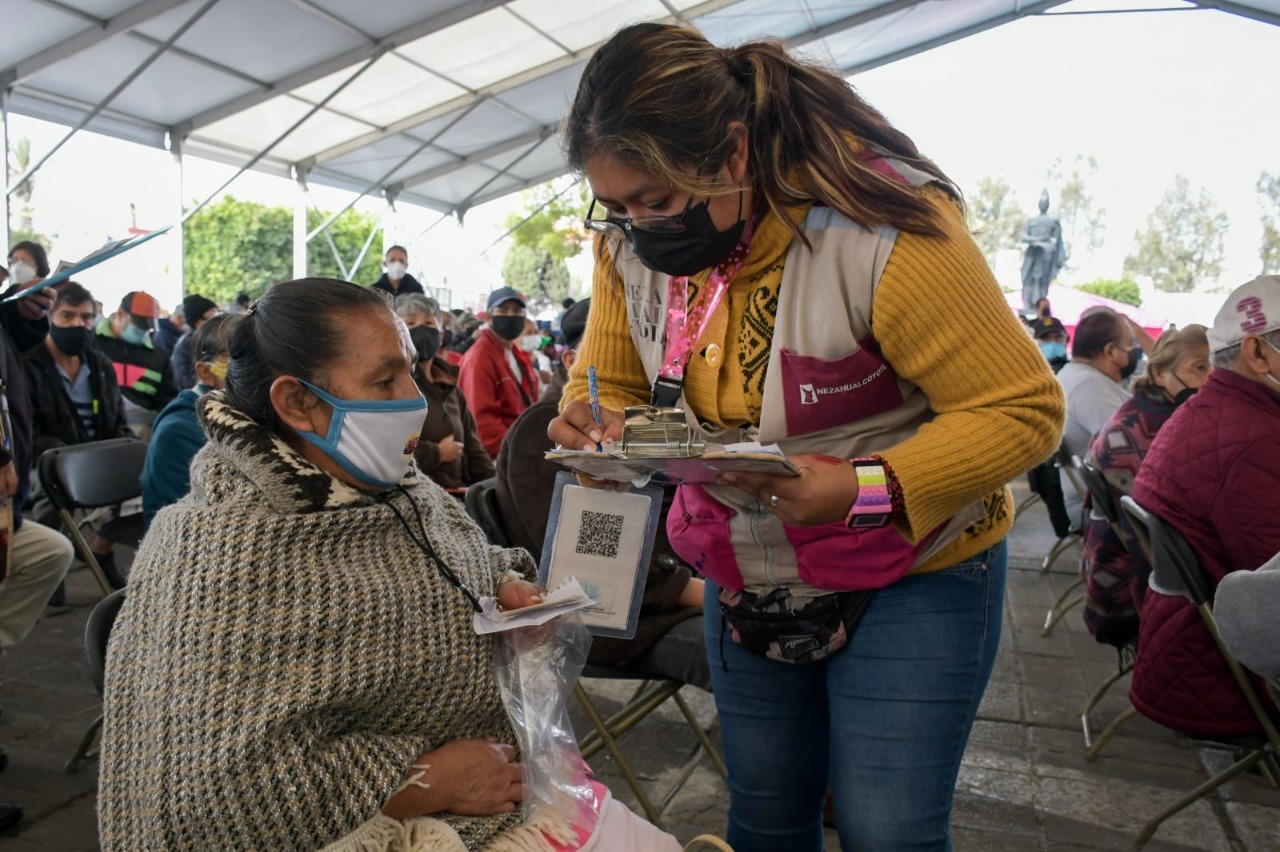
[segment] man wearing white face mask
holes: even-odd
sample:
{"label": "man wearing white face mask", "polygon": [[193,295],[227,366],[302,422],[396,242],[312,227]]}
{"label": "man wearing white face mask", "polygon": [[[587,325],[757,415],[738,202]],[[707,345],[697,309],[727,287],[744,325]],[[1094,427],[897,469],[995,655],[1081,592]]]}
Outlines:
{"label": "man wearing white face mask", "polygon": [[[1262,276],[1234,290],[1220,310],[1208,335],[1214,369],[1199,391],[1161,428],[1140,468],[1133,491],[1133,498],[1177,529],[1193,548],[1215,587],[1230,572],[1255,570],[1280,552],[1280,370],[1280,276]],[[1198,613],[1187,599],[1149,593],[1141,611],[1139,653],[1130,697],[1139,711],[1159,722],[1187,734],[1207,736],[1248,736],[1259,732],[1258,724]]]}
{"label": "man wearing white face mask", "polygon": [[424,294],[424,288],[408,271],[408,258],[407,249],[402,246],[394,245],[387,250],[384,261],[384,273],[371,288],[389,293],[392,297],[398,297],[409,293]]}

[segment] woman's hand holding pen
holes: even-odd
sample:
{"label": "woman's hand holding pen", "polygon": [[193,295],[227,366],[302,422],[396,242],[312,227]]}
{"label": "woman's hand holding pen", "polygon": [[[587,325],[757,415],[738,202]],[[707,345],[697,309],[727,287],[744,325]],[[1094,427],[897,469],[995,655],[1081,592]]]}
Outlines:
{"label": "woman's hand holding pen", "polygon": [[552,420],[548,428],[548,437],[559,446],[571,450],[596,450],[597,444],[606,445],[620,441],[622,437],[624,418],[623,413],[600,407],[601,426],[597,426],[589,402],[576,401],[568,404],[558,417]]}

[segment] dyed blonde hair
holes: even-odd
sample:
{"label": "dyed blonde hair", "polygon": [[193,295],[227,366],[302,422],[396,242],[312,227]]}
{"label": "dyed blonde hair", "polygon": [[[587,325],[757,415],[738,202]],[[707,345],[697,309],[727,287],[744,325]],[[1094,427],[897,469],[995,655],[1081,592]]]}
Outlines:
{"label": "dyed blonde hair", "polygon": [[740,121],[748,130],[748,178],[767,206],[798,236],[802,235],[780,208],[819,201],[868,228],[887,226],[919,234],[939,234],[933,207],[916,190],[870,167],[849,140],[909,163],[942,183],[959,200],[960,193],[944,173],[834,72],[793,58],[776,42],[755,42],[728,49],[717,48],[691,27],[647,23],[621,29],[594,54],[585,69],[564,129],[565,153],[570,166],[581,174],[589,161],[608,155],[676,190],[695,197],[730,194],[738,189],[718,176],[732,149],[729,124]]}
{"label": "dyed blonde hair", "polygon": [[1208,346],[1207,327],[1197,324],[1190,324],[1182,328],[1166,330],[1158,339],[1148,357],[1146,366],[1142,375],[1134,379],[1132,386],[1133,391],[1149,394],[1162,390],[1157,383],[1157,374],[1170,373],[1194,346]]}

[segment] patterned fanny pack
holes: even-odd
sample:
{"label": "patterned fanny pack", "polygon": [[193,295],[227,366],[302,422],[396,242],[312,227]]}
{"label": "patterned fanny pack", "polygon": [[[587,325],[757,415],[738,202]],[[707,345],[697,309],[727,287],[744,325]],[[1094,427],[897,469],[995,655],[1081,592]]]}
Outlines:
{"label": "patterned fanny pack", "polygon": [[876,590],[837,592],[810,599],[796,599],[786,587],[779,587],[761,595],[721,588],[718,597],[722,619],[720,638],[722,648],[726,629],[732,642],[753,654],[777,661],[796,664],[814,663],[826,659],[844,647],[857,627]]}

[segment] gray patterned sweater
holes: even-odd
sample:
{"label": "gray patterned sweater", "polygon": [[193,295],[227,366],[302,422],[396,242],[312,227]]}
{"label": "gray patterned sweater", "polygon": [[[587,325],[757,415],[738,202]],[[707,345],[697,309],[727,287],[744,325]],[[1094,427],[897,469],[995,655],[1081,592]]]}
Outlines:
{"label": "gray patterned sweater", "polygon": [[[519,813],[481,819],[448,815],[401,824],[378,814],[418,755],[455,738],[490,737],[516,744],[493,674],[490,639],[473,634],[470,604],[427,560],[384,501],[356,491],[311,465],[276,436],[230,408],[216,392],[201,400],[199,414],[210,441],[193,462],[190,495],[157,515],[134,563],[127,599],[110,641],[106,682],[100,794],[100,835],[105,849],[314,849],[333,844],[345,849],[545,849],[542,834],[519,826]],[[456,502],[413,467],[390,499],[413,526],[420,514],[434,548],[475,595],[492,595],[504,571],[532,569],[527,553],[491,547]]]}

